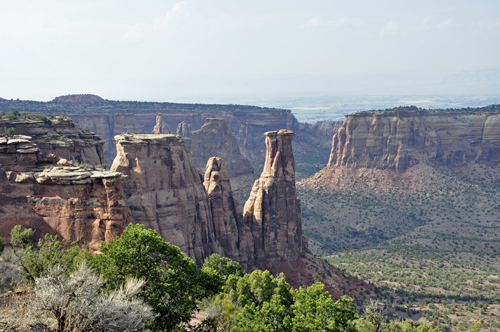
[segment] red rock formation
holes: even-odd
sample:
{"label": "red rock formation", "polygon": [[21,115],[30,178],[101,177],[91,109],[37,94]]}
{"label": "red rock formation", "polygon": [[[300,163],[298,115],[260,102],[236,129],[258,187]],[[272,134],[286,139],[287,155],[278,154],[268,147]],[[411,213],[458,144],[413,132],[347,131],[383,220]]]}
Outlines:
{"label": "red rock formation", "polygon": [[242,156],[235,136],[227,126],[224,119],[220,118],[208,118],[200,130],[194,131],[192,135],[191,151],[195,165],[204,172],[208,159],[214,156],[219,157],[223,160],[228,173],[229,177],[234,177],[253,173],[253,168],[248,159]]}
{"label": "red rock formation", "polygon": [[[58,234],[69,241],[76,241],[83,247],[97,252],[102,241],[109,241],[121,233],[128,223],[132,221],[129,209],[126,205],[121,184],[121,173],[110,172],[98,167],[70,167],[48,166],[62,157],[69,159],[79,159],[85,163],[98,164],[102,162],[102,140],[96,135],[85,133],[68,120],[50,125],[45,124],[40,121],[24,120],[20,121],[3,122],[7,127],[14,128],[23,135],[11,137],[0,136],[0,231],[4,239],[8,239],[12,227],[18,224],[34,228],[38,236],[42,236],[46,233]],[[57,131],[65,141],[56,141],[51,135]]]}
{"label": "red rock formation", "polygon": [[38,120],[16,120],[12,121],[0,119],[0,128],[14,128],[17,133],[22,133],[22,136],[16,136],[9,138],[0,136],[0,166],[8,166],[13,169],[17,167],[25,171],[27,167],[37,167],[50,164],[57,161],[61,158],[77,160],[87,164],[96,165],[104,163],[104,158],[102,146],[105,142],[101,137],[90,132],[86,132],[79,128],[69,119],[65,119],[60,122],[54,119],[50,125]]}
{"label": "red rock formation", "polygon": [[146,134],[125,134],[116,136],[117,146],[117,156],[114,161],[111,169],[125,174],[129,177],[124,183],[124,191],[133,216],[136,222],[144,224],[148,228],[155,229],[165,240],[177,246],[200,266],[203,262],[204,258],[215,252],[221,252],[221,248],[214,237],[213,222],[207,194],[203,184],[203,178],[193,162],[190,154],[180,136],[169,134],[150,135]]}
{"label": "red rock formation", "polygon": [[360,112],[346,116],[345,122],[333,138],[332,149],[328,167],[348,166],[354,168],[368,168],[404,170],[419,163],[457,167],[473,161],[495,165],[500,164],[500,136],[498,129],[500,122],[500,111],[494,112],[479,112],[471,110],[441,111],[430,111],[414,108],[402,108],[386,111]]}
{"label": "red rock formation", "polygon": [[232,190],[228,174],[221,158],[213,157],[208,160],[203,184],[207,191],[210,209],[214,226],[214,234],[213,238],[218,244],[221,250],[217,253],[222,256],[227,257],[239,262],[245,269],[247,266],[249,255],[253,254],[253,240],[249,226],[242,224],[242,211],[235,193]]}
{"label": "red rock formation", "polygon": [[298,259],[300,254],[307,245],[307,241],[302,235],[300,201],[296,196],[294,160],[292,146],[292,136],[296,135],[291,131],[283,129],[279,131],[266,132],[266,159],[264,169],[260,177],[255,183],[249,198],[244,207],[243,215],[245,224],[251,229],[254,245],[254,252],[248,265],[260,268],[268,268],[280,262],[287,262]]}

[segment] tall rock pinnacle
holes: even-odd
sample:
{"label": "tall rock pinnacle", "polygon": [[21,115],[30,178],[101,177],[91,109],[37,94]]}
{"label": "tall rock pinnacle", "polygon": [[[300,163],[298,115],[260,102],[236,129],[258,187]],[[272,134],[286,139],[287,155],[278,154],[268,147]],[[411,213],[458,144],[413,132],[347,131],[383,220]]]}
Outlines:
{"label": "tall rock pinnacle", "polygon": [[217,157],[213,157],[208,160],[204,180],[204,186],[207,191],[214,228],[214,234],[213,238],[220,244],[221,251],[217,252],[222,256],[228,257],[238,262],[245,268],[247,268],[249,249],[250,244],[253,252],[253,241],[250,230],[247,226],[242,224],[242,210],[235,194],[232,190],[228,174],[221,158]]}
{"label": "tall rock pinnacle", "polygon": [[156,123],[153,130],[152,134],[168,134],[170,133],[170,129],[168,125],[165,121],[162,114],[160,113],[156,113]]}
{"label": "tall rock pinnacle", "polygon": [[255,253],[249,262],[249,266],[267,267],[277,263],[298,259],[305,244],[302,235],[300,201],[297,197],[295,183],[295,168],[292,144],[292,137],[296,134],[289,130],[266,132],[266,157],[264,169],[260,177],[254,184],[249,198],[244,207],[243,214],[244,222],[251,230],[254,243]]}

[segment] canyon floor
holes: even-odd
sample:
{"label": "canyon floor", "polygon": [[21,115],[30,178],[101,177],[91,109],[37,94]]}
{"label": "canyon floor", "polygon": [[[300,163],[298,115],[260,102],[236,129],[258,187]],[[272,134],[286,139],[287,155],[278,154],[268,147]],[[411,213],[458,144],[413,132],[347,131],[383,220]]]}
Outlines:
{"label": "canyon floor", "polygon": [[386,314],[410,319],[416,322],[426,322],[445,330],[459,331],[462,327],[467,328],[477,321],[493,330],[500,327],[500,280],[498,274],[500,270],[500,193],[498,168],[471,162],[464,167],[456,168],[418,164],[403,172],[376,169],[326,168],[313,176],[297,183],[298,195],[301,199],[304,234],[310,237],[309,250],[344,272],[377,286],[377,293],[374,297],[382,303]]}

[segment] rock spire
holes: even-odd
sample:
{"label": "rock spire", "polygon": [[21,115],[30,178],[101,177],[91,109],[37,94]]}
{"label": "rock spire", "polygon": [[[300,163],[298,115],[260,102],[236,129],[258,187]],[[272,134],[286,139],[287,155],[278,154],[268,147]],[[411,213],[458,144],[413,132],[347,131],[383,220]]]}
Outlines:
{"label": "rock spire", "polygon": [[298,259],[306,243],[302,236],[301,214],[300,201],[297,197],[295,183],[295,169],[292,145],[292,137],[296,134],[289,130],[266,132],[266,157],[264,169],[260,177],[254,184],[249,198],[244,207],[243,214],[243,223],[251,229],[252,236],[254,243],[254,253],[248,265],[262,268],[271,266],[277,263],[290,261]]}
{"label": "rock spire", "polygon": [[168,125],[165,121],[162,114],[160,113],[156,113],[156,123],[153,129],[153,130],[152,134],[168,134],[170,133],[170,129]]}

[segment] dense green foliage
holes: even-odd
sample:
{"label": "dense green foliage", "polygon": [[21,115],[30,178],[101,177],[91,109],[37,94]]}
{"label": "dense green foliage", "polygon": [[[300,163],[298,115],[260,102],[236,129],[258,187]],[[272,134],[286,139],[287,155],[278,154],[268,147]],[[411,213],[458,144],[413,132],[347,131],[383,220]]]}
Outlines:
{"label": "dense green foliage", "polygon": [[242,277],[245,275],[245,271],[239,263],[225,257],[221,257],[221,256],[217,254],[213,254],[206,259],[205,260],[202,269],[204,271],[217,274],[222,280],[226,281],[230,275],[234,275],[238,277]]}
{"label": "dense green foliage", "polygon": [[[358,316],[350,298],[342,297],[335,302],[320,282],[306,288],[293,289],[287,282],[283,274],[273,277],[270,272],[257,270],[247,274],[238,263],[215,254],[206,259],[204,266],[200,269],[176,247],[167,243],[153,230],[146,230],[143,225],[130,224],[120,237],[115,238],[111,243],[102,243],[99,255],[91,255],[87,250],[80,250],[76,244],[58,240],[57,236],[46,235],[36,246],[32,244],[33,231],[16,226],[11,233],[12,252],[25,280],[29,284],[46,277],[57,268],[63,279],[74,274],[82,264],[90,266],[94,272],[85,275],[101,276],[103,282],[98,291],[109,295],[118,291],[131,280],[140,280],[142,288],[136,292],[139,299],[151,307],[155,317],[144,322],[147,327],[154,331],[184,331],[193,313],[201,308],[209,314],[203,323],[190,331],[283,331],[300,332],[341,331],[380,332],[384,331],[419,332],[436,332],[424,326],[415,327],[408,321],[389,321],[378,311],[378,307],[368,308],[365,318]],[[55,301],[59,297],[50,297]]]}
{"label": "dense green foliage", "polygon": [[101,246],[102,255],[92,256],[92,263],[107,281],[108,289],[115,289],[125,282],[130,277],[144,279],[146,283],[140,295],[153,309],[157,315],[155,319],[147,324],[153,331],[173,331],[181,322],[189,322],[193,311],[197,310],[197,301],[203,298],[217,293],[221,282],[216,274],[198,269],[191,258],[185,257],[179,248],[164,241],[155,230],[146,230],[143,225],[136,225],[130,224],[120,237],[116,238],[110,244],[104,243]]}
{"label": "dense green foliage", "polygon": [[[57,265],[68,275],[75,269],[75,258],[80,254],[80,249],[76,242],[70,243],[64,239],[60,240],[58,236],[45,235],[44,239],[40,239],[37,245],[33,245],[31,239],[34,235],[34,231],[30,228],[22,230],[21,226],[15,226],[11,232],[11,243],[13,250],[14,261],[19,265],[23,279],[28,284],[33,284],[36,278],[44,276],[48,269]],[[21,246],[21,249],[15,249],[15,246]]]}

